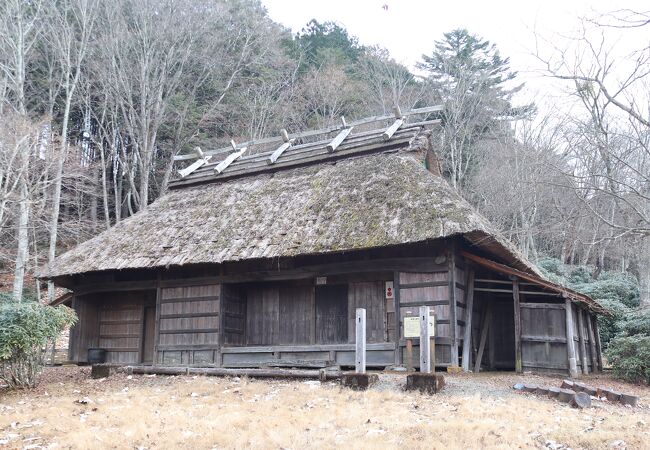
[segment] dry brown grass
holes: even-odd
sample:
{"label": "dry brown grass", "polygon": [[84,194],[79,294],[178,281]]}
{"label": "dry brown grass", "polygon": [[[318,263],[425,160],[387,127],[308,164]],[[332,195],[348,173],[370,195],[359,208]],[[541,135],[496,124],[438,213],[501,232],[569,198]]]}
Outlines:
{"label": "dry brown grass", "polygon": [[[368,392],[352,392],[332,383],[320,385],[316,382],[242,380],[207,377],[156,377],[119,375],[103,381],[88,379],[87,370],[63,368],[46,372],[47,379],[36,391],[0,394],[0,439],[9,448],[23,448],[30,445],[53,446],[64,448],[285,448],[329,447],[374,448],[378,447],[431,448],[541,448],[550,440],[575,448],[602,448],[623,443],[629,448],[648,448],[650,444],[650,389],[627,385],[624,390],[641,395],[641,406],[634,409],[600,403],[595,407],[581,412],[554,401],[512,392],[509,387],[515,381],[528,380],[557,385],[558,379],[513,375],[447,376],[449,387],[443,393],[433,396],[402,392],[391,385],[395,378]],[[610,379],[593,381],[598,384],[615,385]]]}

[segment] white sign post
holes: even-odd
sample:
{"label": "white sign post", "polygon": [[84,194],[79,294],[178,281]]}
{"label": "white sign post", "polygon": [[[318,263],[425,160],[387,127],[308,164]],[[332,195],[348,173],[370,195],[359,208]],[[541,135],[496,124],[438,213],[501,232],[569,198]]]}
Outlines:
{"label": "white sign post", "polygon": [[419,309],[420,333],[420,373],[431,373],[430,348],[431,343],[430,342],[429,317],[429,306],[421,306]]}
{"label": "white sign post", "polygon": [[356,326],[356,337],[355,360],[355,369],[356,373],[364,374],[366,370],[366,310],[362,308],[356,308],[356,318],[355,322]]}

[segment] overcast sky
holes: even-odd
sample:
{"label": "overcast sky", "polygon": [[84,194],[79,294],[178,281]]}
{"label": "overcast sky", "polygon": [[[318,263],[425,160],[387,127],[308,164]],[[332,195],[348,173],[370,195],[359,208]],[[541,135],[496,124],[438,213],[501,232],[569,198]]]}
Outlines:
{"label": "overcast sky", "polygon": [[[525,96],[533,98],[539,102],[540,93],[560,98],[558,83],[540,77],[540,64],[530,55],[536,45],[535,33],[553,41],[560,41],[559,36],[574,33],[579,27],[579,17],[594,16],[599,13],[608,13],[615,9],[628,8],[638,10],[649,10],[647,1],[627,0],[623,1],[601,0],[531,0],[501,1],[449,0],[445,1],[407,0],[262,0],[272,18],[297,32],[312,18],[322,21],[334,21],[343,26],[364,45],[379,45],[388,49],[395,59],[411,67],[419,60],[422,54],[431,52],[434,41],[440,39],[443,33],[456,28],[466,28],[471,32],[495,43],[503,56],[510,56],[512,66],[527,84]],[[542,50],[546,52],[551,50],[549,45],[542,45]],[[645,37],[646,45],[650,37]]]}

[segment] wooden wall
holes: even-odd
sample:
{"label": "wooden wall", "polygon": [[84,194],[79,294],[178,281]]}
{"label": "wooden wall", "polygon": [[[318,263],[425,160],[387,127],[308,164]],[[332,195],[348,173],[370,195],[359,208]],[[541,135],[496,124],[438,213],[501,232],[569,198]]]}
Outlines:
{"label": "wooden wall", "polygon": [[93,300],[93,295],[75,295],[72,301],[72,308],[77,315],[78,319],[77,323],[71,328],[69,337],[68,356],[69,360],[81,363],[87,363],[87,354],[88,348],[97,347],[99,338],[99,321],[98,306],[99,302]]}
{"label": "wooden wall", "polygon": [[[400,327],[400,346],[405,347],[404,330],[404,317],[419,316],[419,306],[430,306],[435,313],[435,325],[436,365],[452,365],[452,345],[453,337],[451,307],[453,299],[450,293],[450,278],[447,264],[443,262],[435,269],[427,272],[399,272],[397,280],[398,288]],[[419,338],[413,338],[414,355],[419,355]]]}
{"label": "wooden wall", "polygon": [[212,365],[218,362],[218,353],[220,341],[220,304],[221,284],[208,284],[161,288],[158,312],[157,350],[159,363],[171,365]]}

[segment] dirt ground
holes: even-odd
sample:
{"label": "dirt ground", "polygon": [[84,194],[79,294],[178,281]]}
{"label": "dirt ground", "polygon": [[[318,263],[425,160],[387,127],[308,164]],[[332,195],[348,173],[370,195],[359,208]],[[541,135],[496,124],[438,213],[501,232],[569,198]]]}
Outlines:
{"label": "dirt ground", "polygon": [[621,383],[603,375],[584,378],[589,385],[608,387],[640,396],[639,406],[634,408],[598,401],[589,409],[577,410],[556,401],[514,391],[511,386],[518,381],[559,387],[562,378],[504,373],[446,375],[447,385],[442,393],[431,396],[401,391],[405,376],[382,374],[380,382],[367,392],[352,392],[334,382],[271,380],[183,376],[116,375],[107,379],[91,380],[88,368],[60,367],[46,369],[40,387],[32,391],[0,392],[0,447],[29,449],[44,448],[126,448],[139,449],[178,448],[199,449],[222,448],[263,448],[298,449],[318,447],[377,448],[443,448],[447,449],[520,448],[578,449],[583,448],[635,449],[650,448],[650,388]]}

